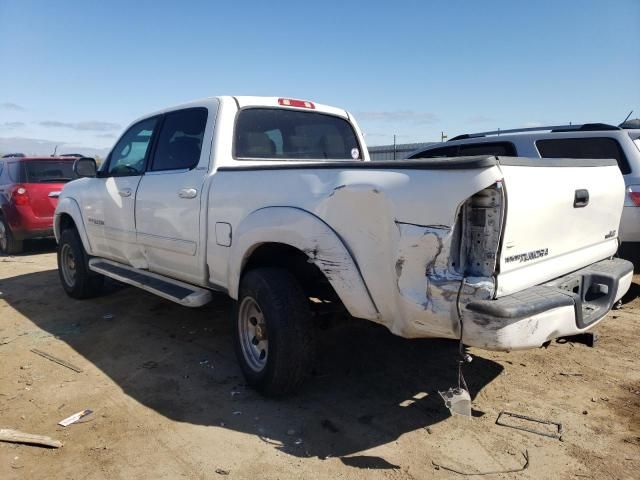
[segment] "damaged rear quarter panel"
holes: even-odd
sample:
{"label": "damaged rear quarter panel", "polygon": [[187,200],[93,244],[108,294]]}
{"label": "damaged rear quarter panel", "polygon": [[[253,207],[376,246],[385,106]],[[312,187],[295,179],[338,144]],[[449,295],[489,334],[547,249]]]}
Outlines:
{"label": "damaged rear quarter panel", "polygon": [[[426,337],[430,336],[456,338],[458,334],[456,298],[461,278],[449,265],[455,223],[461,204],[473,194],[491,185],[502,177],[497,166],[463,170],[356,169],[310,169],[221,172],[215,176],[210,199],[209,224],[224,221],[236,226],[253,211],[270,206],[288,206],[308,211],[322,220],[334,231],[353,259],[378,312],[377,321],[387,326],[393,333],[407,337]],[[208,256],[211,265],[220,261],[223,247],[209,243]],[[212,280],[224,281],[227,272],[219,272],[220,266],[211,269]],[[342,299],[350,295],[346,292],[336,291]],[[313,250],[306,252],[313,259]],[[245,192],[260,192],[253,196]]]}

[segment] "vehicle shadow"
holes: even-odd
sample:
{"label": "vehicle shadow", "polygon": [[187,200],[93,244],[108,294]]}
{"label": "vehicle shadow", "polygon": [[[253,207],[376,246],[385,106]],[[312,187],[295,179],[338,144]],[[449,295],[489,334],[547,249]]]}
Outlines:
{"label": "vehicle shadow", "polygon": [[[75,301],[65,296],[59,284],[56,270],[49,270],[0,280],[4,299],[39,328],[61,339],[110,378],[128,395],[138,402],[175,421],[229,429],[255,435],[275,448],[295,456],[344,457],[396,440],[405,433],[430,426],[449,418],[449,413],[438,394],[457,382],[457,342],[441,340],[406,340],[390,334],[385,328],[363,321],[345,323],[318,333],[318,357],[314,373],[297,396],[276,400],[264,398],[245,386],[235,358],[231,338],[230,301],[223,296],[201,309],[187,309],[134,288],[127,288],[109,281],[104,296],[86,301]],[[464,370],[472,398],[501,373],[503,367],[492,361],[477,356]],[[342,460],[355,468],[396,468],[378,457],[357,456]]]}

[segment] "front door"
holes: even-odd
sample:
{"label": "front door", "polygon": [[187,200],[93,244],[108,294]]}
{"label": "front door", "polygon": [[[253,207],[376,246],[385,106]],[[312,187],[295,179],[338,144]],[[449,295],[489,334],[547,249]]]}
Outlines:
{"label": "front door", "polygon": [[203,187],[208,168],[215,113],[203,107],[173,111],[165,114],[158,133],[158,138],[146,173],[141,181],[136,199],[136,220],[137,242],[142,246],[146,260],[151,271],[193,283],[202,283],[206,277],[204,270],[204,260],[201,249],[200,236],[201,211],[205,206],[203,202]]}
{"label": "front door", "polygon": [[112,259],[142,268],[146,267],[140,248],[136,242],[135,219],[135,199],[139,184],[144,172],[153,134],[158,122],[159,117],[153,117],[137,123],[130,127],[115,145],[98,177],[90,179],[91,184],[84,188],[81,200],[83,218],[94,254]]}

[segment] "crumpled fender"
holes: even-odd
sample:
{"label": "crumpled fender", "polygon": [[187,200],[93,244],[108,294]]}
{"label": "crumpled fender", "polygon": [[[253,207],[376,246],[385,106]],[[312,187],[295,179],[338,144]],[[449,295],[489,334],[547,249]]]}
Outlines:
{"label": "crumpled fender", "polygon": [[289,245],[307,254],[310,262],[315,264],[324,274],[352,316],[372,320],[378,319],[379,314],[356,263],[337,233],[321,219],[308,211],[293,207],[266,207],[253,212],[240,223],[234,233],[228,265],[229,295],[237,300],[241,272],[252,252],[262,244],[271,242]]}
{"label": "crumpled fender", "polygon": [[82,217],[80,208],[77,202],[73,198],[65,197],[60,199],[55,211],[54,222],[54,234],[57,242],[59,242],[61,231],[61,219],[63,214],[69,215],[73,220],[84,247],[85,251],[91,255],[92,253],[91,247]]}

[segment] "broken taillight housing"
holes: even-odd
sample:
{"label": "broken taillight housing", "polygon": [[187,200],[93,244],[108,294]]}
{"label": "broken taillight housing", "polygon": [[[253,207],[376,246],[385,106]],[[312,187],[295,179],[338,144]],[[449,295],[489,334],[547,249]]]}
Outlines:
{"label": "broken taillight housing", "polygon": [[632,202],[635,206],[640,206],[640,186],[635,185],[637,186],[628,186],[627,189],[627,194]]}
{"label": "broken taillight housing", "polygon": [[466,201],[464,205],[462,215],[463,222],[461,241],[461,262],[463,266],[465,275],[484,277],[491,277],[495,273],[497,265],[497,259],[502,229],[505,202],[503,185],[500,181],[475,194]]}

